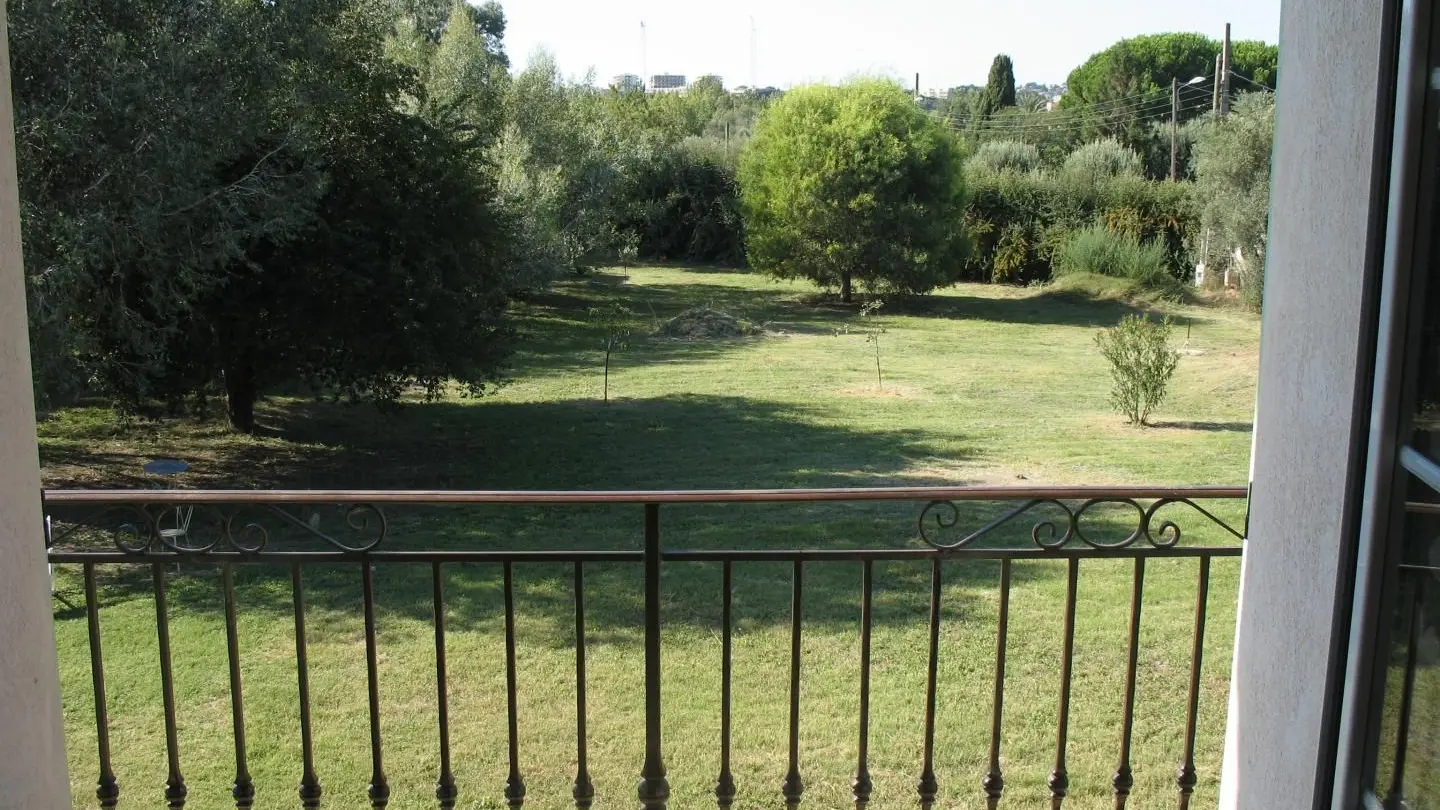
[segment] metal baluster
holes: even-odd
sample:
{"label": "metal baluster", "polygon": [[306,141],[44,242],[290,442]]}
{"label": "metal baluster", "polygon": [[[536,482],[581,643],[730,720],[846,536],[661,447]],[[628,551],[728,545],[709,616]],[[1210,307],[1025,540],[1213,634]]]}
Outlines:
{"label": "metal baluster", "polygon": [[108,714],[98,609],[98,597],[93,563],[84,563],[83,570],[96,723],[99,765],[99,777],[97,782],[96,797],[101,808],[115,808],[118,802],[119,788],[112,769],[109,737]]}
{"label": "metal baluster", "polygon": [[798,808],[803,796],[804,786],[799,770],[799,735],[800,713],[802,598],[803,575],[803,561],[795,560],[793,564],[792,587],[792,606],[790,692],[789,721],[789,767],[782,788],[787,808]]}
{"label": "metal baluster", "polygon": [[365,633],[368,700],[369,704],[370,736],[372,759],[372,774],[367,793],[373,808],[380,810],[388,804],[390,791],[383,767],[379,705],[379,693],[373,589],[373,566],[367,559],[362,566],[362,580]]}
{"label": "metal baluster", "polygon": [[660,593],[661,547],[659,525],[658,504],[645,504],[645,692],[646,714],[646,753],[637,792],[641,806],[647,810],[666,810],[669,796],[669,787],[662,755],[660,659],[661,652]]}
{"label": "metal baluster", "polygon": [[292,593],[295,633],[299,712],[303,768],[299,791],[302,807],[308,810],[319,809],[323,790],[315,774],[308,680],[308,662],[305,623],[305,607],[300,563],[291,563]]}
{"label": "metal baluster", "polygon": [[503,581],[505,624],[508,740],[509,771],[505,785],[504,796],[511,809],[523,806],[526,790],[519,768],[517,687],[516,682],[516,650],[514,621],[513,564],[506,560],[503,564]]}
{"label": "metal baluster", "polygon": [[1207,605],[1210,567],[1211,560],[1209,556],[1200,558],[1192,651],[1192,664],[1190,674],[1183,761],[1176,775],[1179,792],[1179,810],[1188,810],[1193,792],[1197,784],[1197,776],[1194,764],[1194,748],[1196,735]]}
{"label": "metal baluster", "polygon": [[180,766],[172,665],[168,621],[168,613],[164,564],[156,563],[151,566],[154,591],[157,622],[157,632],[164,713],[168,772],[164,796],[170,810],[180,810],[184,807],[188,790],[184,781]]}
{"label": "metal baluster", "polygon": [[247,765],[244,716],[236,612],[233,564],[226,562],[221,569],[225,603],[225,617],[230,687],[232,702],[232,721],[234,733],[236,772],[231,794],[238,810],[246,810],[253,806],[255,790]]}
{"label": "metal baluster", "polygon": [[1134,783],[1130,759],[1133,728],[1133,713],[1138,661],[1138,650],[1141,621],[1145,560],[1142,556],[1134,560],[1134,571],[1128,644],[1128,650],[1120,756],[1116,771],[1112,778],[1116,810],[1124,810],[1125,806]]}
{"label": "metal baluster", "polygon": [[448,710],[448,686],[446,652],[445,607],[443,587],[443,575],[441,563],[432,563],[432,579],[437,681],[437,712],[439,731],[440,770],[435,793],[441,810],[452,810],[456,803],[458,791],[452,770]]}
{"label": "metal baluster", "polygon": [[1000,599],[998,611],[995,672],[991,738],[989,756],[989,771],[981,783],[986,794],[988,810],[996,810],[1004,790],[1004,780],[1000,765],[1000,757],[1008,626],[1008,619],[1011,577],[1011,559],[1001,559]]}
{"label": "metal baluster", "polygon": [[937,556],[932,559],[929,645],[922,773],[916,786],[922,810],[931,810],[939,789],[933,766],[934,737],[939,643],[941,587],[941,559]]}
{"label": "metal baluster", "polygon": [[574,578],[576,653],[577,747],[578,757],[577,772],[572,791],[576,806],[580,810],[586,810],[592,806],[595,792],[587,766],[586,660],[584,601],[584,562],[576,561],[574,565]]}
{"label": "metal baluster", "polygon": [[736,787],[731,770],[732,657],[732,562],[727,560],[723,562],[722,579],[722,674],[721,737],[721,768],[715,789],[718,807],[724,809],[732,805],[737,793]]}
{"label": "metal baluster", "polygon": [[860,669],[859,730],[857,768],[852,784],[852,792],[856,810],[866,810],[874,787],[868,767],[868,745],[870,692],[873,560],[866,559],[862,565],[861,636]]}
{"label": "metal baluster", "polygon": [[1071,686],[1075,610],[1079,559],[1072,556],[1068,562],[1068,568],[1064,625],[1064,637],[1062,657],[1061,686],[1057,735],[1057,751],[1054,767],[1048,781],[1051,794],[1052,810],[1060,810],[1068,791],[1069,783],[1065,757],[1068,734],[1068,721]]}
{"label": "metal baluster", "polygon": [[1420,637],[1420,618],[1423,594],[1423,580],[1416,575],[1413,601],[1410,609],[1405,670],[1396,733],[1396,740],[1391,785],[1384,803],[1386,810],[1400,810],[1403,806],[1404,782],[1415,679],[1417,667],[1417,656]]}

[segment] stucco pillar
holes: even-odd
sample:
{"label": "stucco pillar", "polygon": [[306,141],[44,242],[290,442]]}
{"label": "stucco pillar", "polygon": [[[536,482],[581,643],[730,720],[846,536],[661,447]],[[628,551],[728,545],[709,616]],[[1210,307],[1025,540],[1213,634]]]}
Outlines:
{"label": "stucco pillar", "polygon": [[71,805],[67,779],[54,634],[39,501],[39,476],[20,236],[12,102],[5,6],[0,2],[0,145],[0,810],[68,810]]}
{"label": "stucco pillar", "polygon": [[1248,538],[1244,557],[1220,804],[1228,810],[1315,807],[1317,779],[1330,767],[1323,750],[1327,676],[1337,638],[1337,593],[1350,543],[1345,526],[1356,457],[1353,450],[1369,423],[1358,403],[1368,404],[1365,311],[1371,218],[1382,21],[1381,3],[1349,0],[1286,0],[1282,8],[1278,94]]}

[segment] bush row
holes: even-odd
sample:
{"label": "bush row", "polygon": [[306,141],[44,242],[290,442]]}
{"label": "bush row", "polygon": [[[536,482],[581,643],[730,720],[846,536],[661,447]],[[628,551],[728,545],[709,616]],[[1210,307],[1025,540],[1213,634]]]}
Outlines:
{"label": "bush row", "polygon": [[1190,237],[1189,193],[1185,184],[1152,181],[1127,173],[1108,178],[1062,173],[991,171],[972,166],[967,179],[967,202],[964,225],[973,243],[966,267],[966,280],[1017,284],[1048,280],[1059,269],[1065,249],[1078,233],[1098,226],[1137,245],[1151,244],[1167,276],[1183,280],[1189,274],[1187,245]]}
{"label": "bush row", "polygon": [[739,192],[734,169],[720,145],[697,137],[664,150],[638,170],[624,192],[626,198],[614,227],[621,235],[632,234],[640,258],[730,265],[745,264],[743,225],[739,208]]}
{"label": "bush row", "polygon": [[[1067,270],[1078,270],[1079,257],[1066,262],[1066,249],[1074,242],[1074,256],[1101,256],[1083,271],[1124,277],[1162,288],[1188,277],[1193,218],[1188,183],[1149,181],[1101,142],[1076,152],[1076,165],[1054,172],[991,168],[1024,164],[1024,156],[1007,153],[992,143],[981,161],[978,153],[968,166],[963,226],[972,242],[963,277],[969,281],[1020,284],[1046,280]],[[709,144],[694,141],[669,148],[628,183],[616,231],[636,235],[641,258],[745,265],[743,225],[738,206],[738,187],[730,163]],[[1113,244],[1104,244],[1104,231],[1116,237]]]}

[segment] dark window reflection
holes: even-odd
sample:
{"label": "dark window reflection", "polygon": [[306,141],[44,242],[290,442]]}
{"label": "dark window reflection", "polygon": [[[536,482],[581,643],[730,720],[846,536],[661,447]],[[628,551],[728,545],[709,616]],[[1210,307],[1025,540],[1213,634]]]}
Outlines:
{"label": "dark window reflection", "polygon": [[1375,793],[1384,798],[1387,809],[1440,810],[1440,506],[1406,516],[1405,534],[1407,558],[1401,567],[1396,588],[1395,608],[1389,626],[1392,641],[1387,662]]}
{"label": "dark window reflection", "polygon": [[[1392,605],[1385,628],[1389,639],[1385,663],[1375,793],[1389,810],[1440,810],[1440,493],[1406,472],[1397,482],[1407,499],[1406,515],[1393,542],[1398,543],[1400,567],[1386,596]],[[1411,333],[1402,350],[1407,370],[1402,403],[1404,441],[1431,460],[1440,460],[1440,261],[1440,221],[1436,221],[1440,196],[1440,100],[1432,86],[1426,98],[1424,141],[1421,148],[1422,177],[1416,219],[1410,318]],[[1440,59],[1433,30],[1431,66]],[[1432,21],[1432,27],[1440,22],[1439,14]]]}

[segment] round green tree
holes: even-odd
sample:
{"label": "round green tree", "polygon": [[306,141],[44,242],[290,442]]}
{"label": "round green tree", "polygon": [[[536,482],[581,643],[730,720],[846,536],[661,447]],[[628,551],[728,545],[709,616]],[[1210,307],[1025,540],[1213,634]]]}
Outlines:
{"label": "round green tree", "polygon": [[828,289],[839,289],[843,300],[849,303],[856,282],[875,292],[922,293],[958,280],[967,247],[961,226],[964,195],[961,151],[954,136],[942,123],[927,116],[901,88],[883,81],[865,80],[838,87],[811,86],[788,93],[764,112],[740,161],[740,178],[749,263],[756,269],[780,278],[805,277]]}

